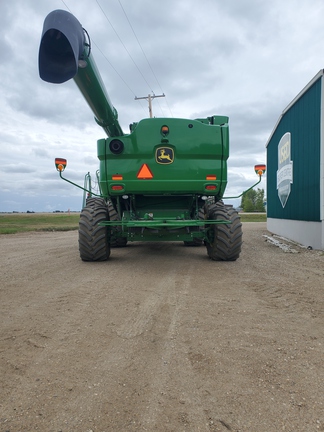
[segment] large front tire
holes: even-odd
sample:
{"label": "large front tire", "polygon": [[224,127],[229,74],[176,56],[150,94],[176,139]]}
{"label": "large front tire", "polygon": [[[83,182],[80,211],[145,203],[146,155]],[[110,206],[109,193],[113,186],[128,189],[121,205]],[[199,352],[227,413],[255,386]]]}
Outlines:
{"label": "large front tire", "polygon": [[109,220],[109,215],[107,206],[104,200],[100,198],[88,198],[86,205],[81,211],[79,225],[79,248],[80,256],[83,261],[104,261],[108,259],[110,255],[110,245],[108,239],[108,230],[106,226],[100,226],[98,223]]}
{"label": "large front tire", "polygon": [[205,242],[208,255],[212,260],[219,261],[235,261],[240,255],[242,243],[242,225],[237,211],[231,206],[225,206],[221,200],[220,202],[210,205],[207,211],[208,219],[213,220],[225,220],[229,222],[228,224],[211,224],[209,227],[209,236],[208,241]]}

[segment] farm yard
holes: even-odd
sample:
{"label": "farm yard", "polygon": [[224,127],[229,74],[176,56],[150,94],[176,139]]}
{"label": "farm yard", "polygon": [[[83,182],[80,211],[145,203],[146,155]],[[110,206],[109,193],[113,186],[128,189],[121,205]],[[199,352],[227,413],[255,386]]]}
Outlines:
{"label": "farm yard", "polygon": [[288,253],[269,241],[265,222],[243,222],[243,246],[240,258],[235,262],[214,262],[208,259],[205,247],[185,247],[180,243],[131,243],[125,248],[113,249],[109,261],[97,263],[82,262],[79,257],[77,231],[32,231],[0,236],[0,268],[1,276],[0,299],[0,431],[104,432],[109,431],[217,431],[268,432],[286,431],[303,432],[324,430],[324,335],[324,304],[323,295],[324,255],[322,251],[308,250],[293,244]]}

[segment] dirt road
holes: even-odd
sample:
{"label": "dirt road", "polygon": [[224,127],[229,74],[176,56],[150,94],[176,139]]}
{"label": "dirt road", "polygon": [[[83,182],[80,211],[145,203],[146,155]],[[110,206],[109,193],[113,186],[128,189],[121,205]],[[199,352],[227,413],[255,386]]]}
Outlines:
{"label": "dirt road", "polygon": [[267,234],[265,223],[244,223],[244,241],[242,254],[236,262],[215,262],[208,260],[205,247],[189,248],[179,243],[133,243],[122,249],[113,249],[110,260],[103,263],[86,263],[79,260],[77,232],[20,234],[0,237],[0,431],[21,432],[33,431],[52,432],[196,431],[229,432],[324,431],[324,253],[293,247],[299,253],[288,253],[266,241],[262,234]]}

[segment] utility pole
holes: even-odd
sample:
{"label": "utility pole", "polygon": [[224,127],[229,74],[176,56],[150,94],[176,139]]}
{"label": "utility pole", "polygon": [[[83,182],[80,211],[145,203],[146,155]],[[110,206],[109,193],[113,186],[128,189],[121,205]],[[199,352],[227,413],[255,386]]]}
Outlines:
{"label": "utility pole", "polygon": [[164,92],[162,95],[155,95],[154,92],[152,96],[150,93],[147,97],[136,97],[135,95],[135,100],[145,99],[148,100],[149,110],[149,114],[151,119],[153,117],[152,110],[152,100],[155,98],[161,97],[165,97],[165,96]]}

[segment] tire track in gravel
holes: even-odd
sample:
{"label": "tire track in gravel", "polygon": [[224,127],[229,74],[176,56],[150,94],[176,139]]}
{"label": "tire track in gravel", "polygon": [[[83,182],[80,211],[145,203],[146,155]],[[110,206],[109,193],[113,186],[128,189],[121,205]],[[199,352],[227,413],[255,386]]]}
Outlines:
{"label": "tire track in gravel", "polygon": [[136,309],[132,311],[125,322],[118,328],[116,330],[117,335],[125,339],[130,339],[140,335],[146,330],[150,322],[157,312],[165,302],[166,296],[168,295],[168,291],[173,289],[174,286],[175,272],[167,274],[154,288],[154,292],[153,290]]}
{"label": "tire track in gravel", "polygon": [[[172,380],[172,376],[176,370],[179,375],[183,373],[186,361],[180,361],[176,358],[179,353],[179,346],[178,329],[181,324],[181,314],[186,308],[187,295],[191,282],[191,277],[188,275],[181,275],[170,288],[169,301],[174,307],[166,329],[163,343],[160,349],[161,354],[158,362],[155,366],[154,377],[150,384],[150,390],[151,396],[144,412],[141,417],[140,422],[144,430],[150,431],[159,429],[159,425],[163,424],[165,431],[172,430],[169,419],[165,412],[165,405],[171,395],[170,389],[176,384]],[[188,413],[183,410],[179,412],[177,408],[178,401],[174,399],[175,408],[178,413],[176,418],[180,424],[190,424],[191,430],[206,430],[199,428],[206,422],[203,413],[195,408]],[[183,346],[180,351],[184,349]]]}

